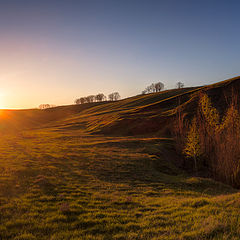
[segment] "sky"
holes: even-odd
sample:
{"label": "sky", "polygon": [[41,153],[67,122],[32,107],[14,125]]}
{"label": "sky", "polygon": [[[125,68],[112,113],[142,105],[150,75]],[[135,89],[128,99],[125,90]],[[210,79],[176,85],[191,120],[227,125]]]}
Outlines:
{"label": "sky", "polygon": [[93,94],[102,93],[106,95],[117,90],[123,98],[139,94],[147,86],[154,82],[163,82],[166,89],[174,88],[177,82],[181,81],[188,87],[209,84],[240,75],[240,21],[239,17],[240,1],[230,0],[221,1],[209,0],[77,0],[50,0],[0,0],[0,108],[34,108],[44,103],[59,105],[72,104],[76,98]]}

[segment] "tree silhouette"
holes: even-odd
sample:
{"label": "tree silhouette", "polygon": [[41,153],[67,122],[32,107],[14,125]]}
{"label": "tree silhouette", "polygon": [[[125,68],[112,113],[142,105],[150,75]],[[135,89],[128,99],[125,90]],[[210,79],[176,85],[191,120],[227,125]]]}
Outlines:
{"label": "tree silhouette", "polygon": [[160,92],[163,88],[164,90],[164,84],[161,82],[157,82],[159,83],[155,83],[154,85],[155,89],[155,92]]}
{"label": "tree silhouette", "polygon": [[120,99],[120,94],[117,92],[115,92],[108,95],[109,102],[110,101],[116,101]]}
{"label": "tree silhouette", "polygon": [[96,95],[95,98],[97,102],[101,102],[105,100],[106,100],[106,96],[102,93],[100,93]]}
{"label": "tree silhouette", "polygon": [[91,103],[94,102],[96,97],[94,95],[90,95],[85,98],[87,103]]}
{"label": "tree silhouette", "polygon": [[78,106],[78,104],[82,104],[86,103],[86,98],[84,97],[80,97],[82,98],[79,98],[74,101],[76,105],[77,104]]}
{"label": "tree silhouette", "polygon": [[142,94],[152,93],[157,92],[159,92],[164,89],[164,84],[162,82],[158,82],[156,83],[152,83],[149,87],[148,85],[144,91],[142,91]]}
{"label": "tree silhouette", "polygon": [[176,87],[179,89],[184,87],[184,83],[180,82],[177,82]]}

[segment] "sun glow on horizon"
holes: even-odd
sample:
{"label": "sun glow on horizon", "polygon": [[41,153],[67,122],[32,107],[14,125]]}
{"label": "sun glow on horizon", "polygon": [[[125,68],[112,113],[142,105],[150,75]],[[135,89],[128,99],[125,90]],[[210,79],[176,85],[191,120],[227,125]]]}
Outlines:
{"label": "sun glow on horizon", "polygon": [[0,109],[5,109],[7,108],[3,105],[5,105],[4,100],[4,95],[6,95],[2,92],[0,92]]}

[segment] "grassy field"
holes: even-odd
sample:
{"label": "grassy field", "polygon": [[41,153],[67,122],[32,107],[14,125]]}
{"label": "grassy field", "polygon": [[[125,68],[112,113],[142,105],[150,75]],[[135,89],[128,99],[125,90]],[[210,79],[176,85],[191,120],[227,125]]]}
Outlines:
{"label": "grassy field", "polygon": [[26,131],[17,136],[9,135],[2,136],[0,144],[0,164],[1,168],[0,183],[0,239],[136,239],[239,239],[240,230],[239,223],[240,196],[237,191],[229,187],[211,180],[194,177],[185,174],[174,166],[175,157],[171,139],[163,138],[123,137],[109,137],[98,135],[90,135],[80,130],[66,131],[55,128],[47,128],[42,130]]}
{"label": "grassy field", "polygon": [[[225,185],[206,178],[197,177],[177,168],[179,158],[174,149],[174,140],[166,134],[161,135],[162,131],[168,118],[161,122],[177,105],[179,96],[185,105],[190,105],[189,100],[199,88],[166,91],[161,93],[138,96],[112,103],[96,103],[77,106],[66,106],[46,110],[2,111],[0,123],[1,128],[0,153],[0,239],[28,240],[33,239],[53,240],[70,239],[114,239],[118,240],[157,239],[175,240],[206,239],[239,239],[240,231],[240,195],[237,190]],[[213,85],[214,91],[223,85]],[[148,130],[146,135],[143,130],[145,126]],[[224,87],[230,82],[223,82]]]}

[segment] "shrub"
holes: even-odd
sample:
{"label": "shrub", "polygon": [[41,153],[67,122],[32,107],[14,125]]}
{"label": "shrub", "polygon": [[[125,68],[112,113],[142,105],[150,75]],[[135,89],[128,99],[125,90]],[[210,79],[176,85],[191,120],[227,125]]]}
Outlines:
{"label": "shrub", "polygon": [[187,133],[186,145],[183,151],[186,156],[189,157],[193,158],[194,162],[194,166],[196,171],[197,171],[197,156],[198,158],[201,154],[200,139],[198,130],[196,117],[194,117],[191,124],[188,134]]}
{"label": "shrub", "polygon": [[[205,161],[204,162],[215,179],[216,179],[235,186],[240,186],[240,119],[239,108],[237,102],[238,96],[233,94],[232,97],[232,101],[229,105],[221,121],[220,120],[220,115],[217,109],[213,106],[209,97],[205,93],[201,93],[199,99],[199,108],[191,123],[189,128],[187,124],[186,125],[181,117],[178,117],[178,131],[175,131],[175,135],[177,140],[177,148],[181,147],[184,154],[188,157],[193,158],[195,170],[197,170],[198,166],[197,159],[201,156]],[[187,131],[187,135],[183,133]]]}

